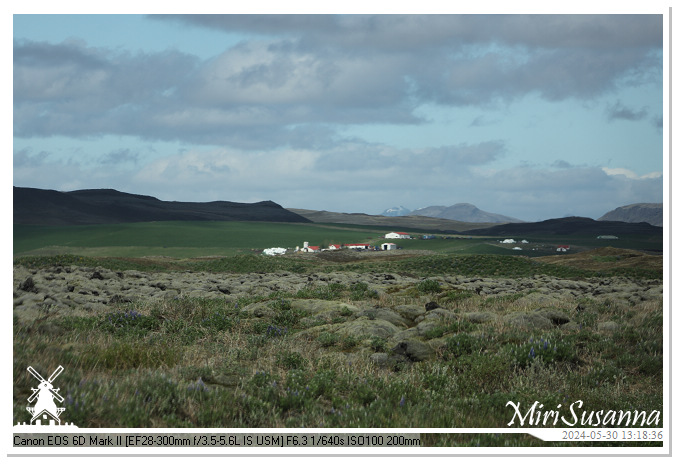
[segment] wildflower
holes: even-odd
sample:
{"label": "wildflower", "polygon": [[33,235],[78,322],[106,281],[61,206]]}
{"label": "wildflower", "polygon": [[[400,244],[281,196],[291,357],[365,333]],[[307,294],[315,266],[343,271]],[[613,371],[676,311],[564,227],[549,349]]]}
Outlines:
{"label": "wildflower", "polygon": [[399,406],[401,407],[405,405],[405,396],[402,396],[400,402],[399,401]]}
{"label": "wildflower", "polygon": [[533,347],[531,347],[529,354],[529,355],[531,358],[535,358],[536,355]]}
{"label": "wildflower", "polygon": [[548,343],[549,342],[545,340],[544,342],[543,349],[547,349],[549,345]]}

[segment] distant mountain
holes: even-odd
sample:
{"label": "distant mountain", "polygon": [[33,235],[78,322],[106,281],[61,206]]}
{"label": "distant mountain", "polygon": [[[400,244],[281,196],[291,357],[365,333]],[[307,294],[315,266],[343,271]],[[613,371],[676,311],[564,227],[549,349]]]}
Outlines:
{"label": "distant mountain", "polygon": [[655,226],[663,226],[663,203],[638,203],[620,207],[608,212],[598,219],[600,221],[619,221],[633,223],[645,222]]}
{"label": "distant mountain", "polygon": [[66,225],[89,224],[101,224],[158,221],[202,220],[221,221],[311,222],[307,219],[287,210],[274,202],[268,201],[253,203],[239,203],[224,201],[204,202],[206,203],[164,201],[148,196],[125,193],[110,189],[81,190],[69,192],[29,188],[13,187],[13,224]]}
{"label": "distant mountain", "polygon": [[387,209],[383,212],[381,214],[382,216],[393,217],[402,216],[406,216],[410,214],[411,212],[410,210],[402,206],[398,206],[400,207],[394,207]]}
{"label": "distant mountain", "polygon": [[315,223],[333,223],[348,224],[379,227],[392,227],[396,230],[425,230],[430,232],[435,231],[441,233],[456,233],[467,230],[488,227],[494,225],[490,223],[470,223],[445,219],[422,216],[396,216],[392,217],[380,215],[369,215],[361,213],[338,213],[334,212],[289,208],[289,211],[300,215]]}
{"label": "distant mountain", "polygon": [[662,237],[663,228],[644,223],[631,223],[616,221],[596,221],[590,218],[578,217],[565,217],[567,218],[550,219],[545,221],[529,223],[509,223],[481,229],[467,230],[465,234],[480,236],[495,236],[516,238],[551,235],[587,235],[595,237],[602,235],[611,235],[619,237],[625,235],[640,235]]}
{"label": "distant mountain", "polygon": [[449,207],[441,206],[433,206],[417,209],[409,213],[412,215],[434,217],[465,222],[480,223],[516,223],[525,222],[518,219],[498,214],[486,212],[479,209],[474,205],[467,203],[458,203]]}

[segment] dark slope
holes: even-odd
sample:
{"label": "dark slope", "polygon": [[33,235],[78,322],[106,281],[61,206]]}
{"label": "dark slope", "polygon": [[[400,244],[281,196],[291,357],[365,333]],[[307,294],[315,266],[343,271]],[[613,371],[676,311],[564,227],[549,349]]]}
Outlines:
{"label": "dark slope", "polygon": [[647,223],[631,223],[616,221],[596,221],[590,218],[578,217],[569,217],[567,218],[551,219],[544,221],[532,223],[518,223],[504,224],[488,228],[471,230],[464,232],[469,235],[490,236],[511,236],[578,235],[591,235],[595,236],[604,235],[622,235],[637,234],[662,236],[662,227],[653,226]]}
{"label": "dark slope", "polygon": [[292,222],[311,222],[298,214],[293,213],[270,201],[254,203],[239,203],[224,201],[204,202],[171,202],[158,200],[154,197],[124,193],[111,189],[81,190],[70,192],[14,187],[13,192],[14,224],[62,225],[95,224],[158,221],[173,221],[186,220]]}
{"label": "dark slope", "polygon": [[640,222],[646,222],[652,225],[659,226],[663,225],[663,203],[639,203],[620,207],[607,213],[598,219],[600,221],[605,221]]}

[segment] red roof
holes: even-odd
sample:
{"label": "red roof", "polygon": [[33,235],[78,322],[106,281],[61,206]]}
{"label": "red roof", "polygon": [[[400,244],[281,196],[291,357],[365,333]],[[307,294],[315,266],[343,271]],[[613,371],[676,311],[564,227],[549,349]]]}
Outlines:
{"label": "red roof", "polygon": [[306,248],[313,250],[319,250],[320,248],[320,246],[309,246]]}
{"label": "red roof", "polygon": [[363,243],[362,243],[360,244],[345,244],[345,246],[365,246],[367,247],[371,245]]}

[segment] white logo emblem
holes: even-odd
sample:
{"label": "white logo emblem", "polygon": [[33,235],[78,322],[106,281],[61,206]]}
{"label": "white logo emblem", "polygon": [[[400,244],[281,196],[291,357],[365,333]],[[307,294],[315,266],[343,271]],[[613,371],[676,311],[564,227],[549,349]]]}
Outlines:
{"label": "white logo emblem", "polygon": [[[56,401],[63,403],[64,399],[59,393],[59,388],[54,388],[53,383],[55,379],[59,376],[64,369],[60,364],[46,381],[32,366],[27,367],[28,372],[40,382],[37,388],[30,388],[33,392],[28,399],[29,404],[35,402],[34,406],[29,406],[25,408],[31,415],[30,426],[73,426],[73,424],[61,423],[60,415],[65,411],[65,407],[58,407]],[[16,424],[25,426],[29,424]]]}

